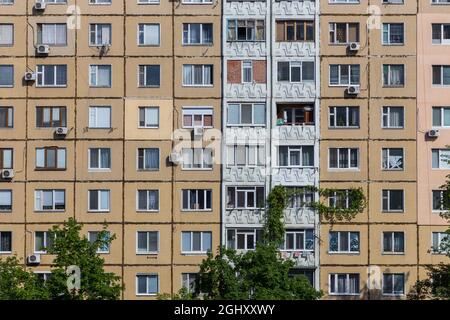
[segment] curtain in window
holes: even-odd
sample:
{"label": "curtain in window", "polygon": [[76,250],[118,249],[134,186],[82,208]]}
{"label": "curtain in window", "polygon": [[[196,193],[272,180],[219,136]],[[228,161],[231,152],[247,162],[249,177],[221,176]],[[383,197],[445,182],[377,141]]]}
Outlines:
{"label": "curtain in window", "polygon": [[349,275],[349,287],[348,289],[349,293],[358,293],[359,291],[359,277],[358,277],[354,275]]}
{"label": "curtain in window", "polygon": [[148,200],[148,208],[153,210],[157,210],[159,205],[158,202],[159,201],[158,196],[158,192],[156,191],[149,191]]}
{"label": "curtain in window", "polygon": [[56,190],[54,194],[55,194],[55,209],[60,209],[60,210],[65,208],[65,192],[62,190]]}
{"label": "curtain in window", "polygon": [[203,80],[203,69],[202,65],[194,65],[193,68],[193,75],[194,79],[193,80],[193,84],[198,85],[204,84],[203,83],[202,78]]}
{"label": "curtain in window", "polygon": [[240,106],[236,104],[229,104],[227,108],[227,120],[228,124],[239,124],[240,122]]}
{"label": "curtain in window", "polygon": [[42,30],[41,35],[42,33],[42,43],[45,44],[55,44],[55,36],[56,38],[55,31],[55,25],[53,24],[42,24],[41,26]]}
{"label": "curtain in window", "polygon": [[99,27],[99,34],[100,38],[97,43],[100,44],[110,44],[111,42],[111,25],[107,24],[101,24]]}
{"label": "curtain in window", "polygon": [[12,205],[12,201],[11,197],[12,195],[11,191],[2,191],[4,190],[0,191],[0,207],[4,208],[9,207]]}
{"label": "curtain in window", "polygon": [[[56,84],[59,85],[65,85],[67,82],[67,67],[64,65],[59,65],[61,66],[57,66],[56,75]],[[51,78],[52,79],[51,81],[53,85],[53,78]],[[53,67],[49,68],[52,69],[53,69]]]}
{"label": "curtain in window", "polygon": [[191,85],[193,84],[192,79],[192,65],[184,65],[183,68],[183,84],[187,85]]}
{"label": "curtain in window", "polygon": [[12,86],[14,81],[13,82],[14,76],[14,67],[12,66],[8,66],[2,65],[4,66],[0,66],[0,86]]}
{"label": "curtain in window", "polygon": [[391,66],[390,69],[390,85],[401,85],[404,83],[403,74],[403,68],[400,66]]}
{"label": "curtain in window", "polygon": [[189,43],[194,44],[199,44],[201,41],[200,37],[201,33],[201,24],[190,24],[190,36]]}
{"label": "curtain in window", "polygon": [[339,43],[345,43],[347,42],[346,29],[346,24],[344,23],[339,23],[337,24],[336,25],[336,42]]}
{"label": "curtain in window", "polygon": [[191,251],[191,232],[182,232],[182,251],[187,252]]}
{"label": "curtain in window", "polygon": [[97,86],[107,86],[107,87],[111,86],[111,70],[110,66],[98,66],[97,69]]}
{"label": "curtain in window", "polygon": [[42,192],[43,200],[43,209],[46,210],[53,209],[53,192],[51,191],[44,191]]}
{"label": "curtain in window", "polygon": [[109,191],[106,191],[102,190],[100,196],[101,196],[100,201],[100,209],[106,210],[109,209],[109,205],[110,201],[109,199],[110,194]]}
{"label": "curtain in window", "polygon": [[311,146],[305,146],[307,147],[302,147],[302,166],[314,166],[314,148]]}
{"label": "curtain in window", "polygon": [[35,251],[41,251],[44,247],[44,232],[35,232]]}
{"label": "curtain in window", "polygon": [[57,168],[65,168],[66,166],[66,149],[59,148],[61,149],[57,149]]}
{"label": "curtain in window", "polygon": [[204,68],[204,79],[203,84],[208,85],[212,84],[212,66],[208,65],[205,65]]}
{"label": "curtain in window", "polygon": [[386,252],[392,251],[392,233],[384,233],[383,236],[383,251],[387,251]]}
{"label": "curtain in window", "polygon": [[212,242],[212,236],[210,232],[203,232],[202,235],[202,242],[203,246],[202,250],[205,251],[211,250]]}
{"label": "curtain in window", "polygon": [[159,166],[159,153],[158,149],[145,149],[145,168],[148,169],[157,169]]}
{"label": "curtain in window", "polygon": [[346,291],[346,285],[347,279],[346,274],[341,274],[337,275],[338,279],[337,283],[338,293],[345,293]]}
{"label": "curtain in window", "polygon": [[11,232],[0,232],[0,252],[6,252],[11,251],[12,247],[11,240]]}
{"label": "curtain in window", "polygon": [[401,233],[394,235],[394,251],[397,252],[402,252],[404,247],[404,239],[403,234],[399,234]]}
{"label": "curtain in window", "polygon": [[110,168],[110,150],[108,149],[101,149],[101,156],[100,158],[101,168]]}
{"label": "curtain in window", "polygon": [[151,45],[158,45],[160,42],[160,29],[159,25],[155,24],[146,24],[148,25],[144,25],[144,44]]}
{"label": "curtain in window", "polygon": [[13,44],[13,25],[11,24],[1,24],[0,27],[0,45],[9,45]]}

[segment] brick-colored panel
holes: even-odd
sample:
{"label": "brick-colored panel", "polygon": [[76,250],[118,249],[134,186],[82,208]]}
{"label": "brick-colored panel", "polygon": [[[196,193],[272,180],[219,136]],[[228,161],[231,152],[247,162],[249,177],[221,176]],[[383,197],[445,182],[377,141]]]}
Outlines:
{"label": "brick-colored panel", "polygon": [[228,60],[227,63],[227,82],[230,83],[241,83],[241,65],[242,61],[238,60]]}
{"label": "brick-colored panel", "polygon": [[266,61],[264,60],[255,60],[257,61],[253,61],[253,77],[255,82],[258,83],[266,83]]}

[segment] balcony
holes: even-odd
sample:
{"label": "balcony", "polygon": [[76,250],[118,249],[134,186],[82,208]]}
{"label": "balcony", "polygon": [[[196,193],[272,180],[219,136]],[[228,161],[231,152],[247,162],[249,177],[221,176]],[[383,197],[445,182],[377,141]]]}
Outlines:
{"label": "balcony", "polygon": [[257,0],[255,1],[231,1],[227,0],[229,1],[224,1],[223,12],[224,15],[241,16],[265,16],[267,9],[267,5],[266,1]]}
{"label": "balcony", "polygon": [[264,209],[238,209],[234,208],[232,209],[226,209],[225,213],[224,222],[226,224],[264,224]]}
{"label": "balcony", "polygon": [[251,142],[255,143],[259,142],[263,144],[268,143],[267,139],[270,139],[269,133],[265,127],[242,126],[240,127],[229,127],[225,129],[225,144],[245,144]]}
{"label": "balcony", "polygon": [[266,99],[267,95],[267,84],[256,83],[252,83],[227,83],[225,87],[225,94],[226,98],[231,99]]}
{"label": "balcony", "polygon": [[306,15],[313,16],[316,10],[316,5],[315,1],[307,0],[301,1],[295,0],[293,1],[275,1],[273,4],[273,11],[275,15],[290,16]]}
{"label": "balcony", "polygon": [[284,210],[284,221],[286,225],[292,224],[293,225],[314,225],[315,223],[315,212],[313,209],[306,207],[302,207],[304,208],[289,208]]}
{"label": "balcony", "polygon": [[291,186],[302,185],[313,185],[317,182],[318,178],[318,168],[304,168],[282,167],[272,167],[272,180],[274,184],[287,185],[285,186],[293,185]]}
{"label": "balcony", "polygon": [[282,251],[280,252],[281,258],[285,259],[286,260],[291,260],[295,263],[294,267],[314,267],[315,265],[315,252],[313,251],[309,251],[306,250],[302,251]]}
{"label": "balcony", "polygon": [[273,139],[277,140],[281,143],[285,141],[291,143],[296,141],[304,143],[306,141],[314,142],[317,139],[315,125],[314,104],[299,104],[295,103],[293,104],[277,104],[277,125],[273,133]]}
{"label": "balcony", "polygon": [[265,41],[227,41],[224,45],[224,56],[248,58],[256,57],[263,57],[267,55],[267,47]]}
{"label": "balcony", "polygon": [[266,170],[269,170],[265,167],[261,167],[235,166],[230,167],[225,167],[224,171],[223,176],[224,181],[236,183],[264,183],[266,178],[267,174]]}
{"label": "balcony", "polygon": [[273,94],[274,98],[279,99],[315,99],[317,93],[316,86],[314,81],[294,83],[292,82],[284,82],[274,81]]}

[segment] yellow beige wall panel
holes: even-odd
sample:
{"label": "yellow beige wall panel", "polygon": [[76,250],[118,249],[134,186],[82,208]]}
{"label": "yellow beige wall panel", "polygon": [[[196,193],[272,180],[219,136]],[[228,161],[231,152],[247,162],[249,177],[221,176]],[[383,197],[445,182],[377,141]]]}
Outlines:
{"label": "yellow beige wall panel", "polygon": [[[45,232],[51,230],[53,226],[58,224],[53,223],[49,223],[45,222],[40,224],[27,224],[24,234],[25,236],[25,255],[27,256],[35,253],[35,232]],[[40,262],[41,267],[46,267],[50,268],[50,264],[51,265],[56,255],[45,254],[41,254],[41,264]]]}
{"label": "yellow beige wall panel", "polygon": [[[106,264],[122,264],[122,248],[123,244],[122,229],[122,225],[110,224],[107,227],[107,231],[109,231],[111,236],[115,235],[116,239],[111,242],[109,250],[109,253],[100,253],[100,257],[104,259]],[[103,224],[84,224],[82,229],[81,234],[88,237],[88,232],[98,232],[103,230]]]}
{"label": "yellow beige wall panel", "polygon": [[341,3],[331,3],[328,1],[320,1],[320,10],[321,14],[347,14],[351,13],[355,15],[359,14],[361,15],[367,13],[367,7],[369,3],[369,0],[360,0],[359,3],[351,3],[347,4]]}
{"label": "yellow beige wall panel", "polygon": [[188,224],[175,224],[173,230],[173,252],[174,256],[173,261],[174,264],[200,265],[203,260],[207,257],[206,253],[204,254],[185,254],[181,252],[181,235],[183,231],[199,231],[212,232],[212,250],[216,251],[217,248],[220,244],[220,226],[215,224],[196,224],[190,223]]}
{"label": "yellow beige wall panel", "polygon": [[[121,141],[99,140],[81,140],[77,142],[77,156],[76,160],[77,172],[77,180],[90,180],[94,181],[103,180],[123,180],[123,144]],[[94,169],[89,169],[89,148],[109,148],[111,159],[110,158],[111,169],[100,170]]]}
{"label": "yellow beige wall panel", "polygon": [[[155,223],[159,222],[163,223],[167,223],[171,222],[172,202],[168,200],[172,198],[172,182],[140,182],[136,183],[124,183],[124,193],[125,221],[137,223]],[[154,212],[138,211],[137,208],[137,190],[159,190],[159,211]]]}
{"label": "yellow beige wall panel", "polygon": [[[173,39],[172,31],[172,16],[141,16],[127,16],[126,21],[126,56],[172,56],[172,37]],[[160,24],[160,45],[138,45],[138,28],[139,24]]]}
{"label": "yellow beige wall panel", "polygon": [[[14,176],[12,181],[16,181],[25,180],[25,173],[26,167],[25,169],[26,157],[26,141],[5,141],[0,140],[0,148],[13,148],[13,162]],[[1,186],[6,183],[0,183]],[[5,180],[0,180],[2,182]]]}
{"label": "yellow beige wall panel", "polygon": [[[190,182],[175,182],[174,199],[174,204],[173,217],[175,222],[186,223],[220,223],[220,187],[218,183],[202,182],[195,182],[195,186]],[[212,190],[212,209],[208,211],[201,211],[183,210],[182,205],[182,191],[185,189],[193,189],[191,188],[200,189]]]}
{"label": "yellow beige wall panel", "polygon": [[178,0],[178,5],[176,2],[175,5],[175,15],[196,15],[194,16],[201,15],[220,15],[221,13],[221,2],[219,1],[214,2],[214,1],[210,4],[203,4],[195,5],[187,4],[183,4],[182,1]]}
{"label": "yellow beige wall panel", "polygon": [[[172,143],[169,141],[125,141],[125,180],[136,180],[171,181],[172,170],[171,165],[168,161],[169,154],[171,153],[172,147]],[[138,170],[137,156],[138,152],[138,148],[159,148],[160,158],[160,166],[159,170]]]}
{"label": "yellow beige wall panel", "polygon": [[[61,141],[57,140],[49,141],[42,140],[30,141],[27,142],[27,181],[42,181],[46,180],[57,181],[61,181],[74,180],[75,176],[75,158],[74,141]],[[43,169],[36,169],[36,149],[50,147],[65,148],[66,152],[66,169],[51,170]]]}
{"label": "yellow beige wall panel", "polygon": [[[124,91],[124,58],[103,57],[102,59],[96,58],[78,58],[77,63],[77,97],[123,97]],[[111,65],[111,88],[91,87],[89,81],[90,69],[90,65]]]}
{"label": "yellow beige wall panel", "polygon": [[[123,214],[122,182],[103,182],[105,183],[94,182],[90,183],[77,183],[76,188],[76,204],[75,202],[76,209],[75,218],[80,222],[89,222],[102,223],[106,221],[112,223],[123,222]],[[101,212],[89,211],[88,202],[88,190],[110,190],[110,207],[108,212]]]}
{"label": "yellow beige wall panel", "polygon": [[182,287],[182,274],[185,273],[198,273],[199,271],[199,267],[197,266],[181,266],[175,265],[173,268],[173,277],[172,281],[173,285],[173,290],[176,294]]}
{"label": "yellow beige wall panel", "polygon": [[432,232],[445,232],[448,228],[444,226],[436,226],[428,225],[426,226],[419,226],[418,236],[419,248],[419,259],[418,263],[421,265],[433,264],[434,265],[441,263],[446,263],[447,265],[450,261],[450,258],[444,254],[440,253],[432,253]]}
{"label": "yellow beige wall panel", "polygon": [[[416,208],[416,184],[411,182],[371,182],[369,188],[370,197],[369,198],[369,218],[371,222],[393,222],[400,223],[405,222],[414,223],[417,221]],[[403,212],[387,212],[382,210],[382,190],[403,190],[404,194],[404,208]]]}
{"label": "yellow beige wall panel", "polygon": [[[77,120],[76,129],[77,139],[123,139],[123,124],[124,108],[122,99],[77,99],[76,103],[77,115]],[[89,108],[92,106],[107,106],[111,107],[111,128],[105,129],[93,128],[89,128]]]}
{"label": "yellow beige wall panel", "polygon": [[124,55],[123,31],[124,18],[119,16],[81,16],[81,23],[80,28],[77,32],[77,56],[94,56],[99,57],[100,51],[99,47],[95,45],[90,45],[90,24],[111,24],[111,45],[102,60],[110,56]]}
{"label": "yellow beige wall panel", "polygon": [[89,1],[81,1],[77,0],[77,6],[79,7],[80,11],[81,14],[104,15],[110,15],[120,14],[124,12],[124,2],[122,1],[111,1],[111,3],[107,5],[100,5],[90,4]]}
{"label": "yellow beige wall panel", "polygon": [[0,254],[0,259],[5,259],[6,257],[15,256],[23,262],[25,258],[24,254],[25,234],[24,225],[12,224],[6,224],[0,223],[0,232],[5,231],[12,232],[11,246],[12,252],[10,253],[4,253]]}
{"label": "yellow beige wall panel", "polygon": [[19,182],[15,182],[11,183],[0,183],[0,190],[11,190],[12,194],[12,210],[9,212],[2,212],[0,215],[0,225],[7,223],[25,223],[25,183]]}
{"label": "yellow beige wall panel", "polygon": [[[416,97],[416,58],[411,56],[407,57],[395,57],[375,58],[371,58],[370,63],[370,75],[371,79],[370,83],[371,97],[393,97],[397,98],[406,97]],[[405,85],[400,87],[389,87],[383,85],[383,65],[390,65],[388,64],[399,65],[404,65]]]}
{"label": "yellow beige wall panel", "polygon": [[[369,176],[370,180],[410,181],[416,181],[416,141],[377,141],[369,141]],[[382,168],[382,150],[385,148],[403,148],[403,170],[386,170]]]}
{"label": "yellow beige wall panel", "polygon": [[[125,139],[130,140],[171,140],[173,129],[173,100],[168,99],[158,100],[147,100],[135,98],[127,98],[125,101]],[[159,107],[159,127],[143,128],[139,127],[139,107]]]}
{"label": "yellow beige wall panel", "polygon": [[27,5],[26,1],[13,1],[15,2],[14,5],[7,5],[3,6],[2,10],[2,14],[6,15],[13,14],[25,14],[27,10]]}
{"label": "yellow beige wall panel", "polygon": [[[67,0],[67,3],[55,4],[48,4],[45,10],[45,15],[56,15],[54,14],[60,15],[64,15],[68,13],[68,11],[67,13],[69,7],[73,7],[76,3],[78,1],[74,0]],[[34,1],[28,1],[28,13],[31,14],[33,13]]]}
{"label": "yellow beige wall panel", "polygon": [[[370,139],[388,139],[392,140],[411,139],[416,139],[416,99],[397,99],[371,99],[369,103],[369,109]],[[388,129],[382,128],[382,113],[383,107],[403,107],[404,113],[404,127],[401,129]]]}
{"label": "yellow beige wall panel", "polygon": [[[170,224],[125,224],[124,241],[125,253],[124,260],[124,264],[128,265],[132,264],[137,265],[166,265],[171,263],[171,256],[172,244],[171,239],[172,237]],[[142,232],[146,232],[159,231],[159,237],[158,241],[159,251],[154,254],[137,254],[137,231]],[[163,279],[164,281],[169,283],[168,279]]]}
{"label": "yellow beige wall panel", "polygon": [[383,0],[370,0],[370,5],[372,6],[376,6],[380,9],[380,13],[385,14],[395,14],[400,15],[411,14],[415,14],[417,11],[417,5],[416,1],[403,1],[403,3],[397,4],[389,4],[383,3]]}
{"label": "yellow beige wall panel", "polygon": [[[359,224],[336,224],[332,225],[322,224],[320,232],[321,248],[320,260],[322,265],[365,265],[368,261],[368,237],[367,239],[368,229],[367,225]],[[359,241],[360,249],[359,253],[329,253],[329,232],[333,231],[340,231],[359,232],[360,242]]]}
{"label": "yellow beige wall panel", "polygon": [[125,284],[124,297],[125,300],[156,300],[157,296],[155,295],[137,295],[136,280],[136,274],[157,274],[159,278],[159,285],[158,285],[160,293],[171,293],[171,282],[165,280],[170,279],[171,275],[171,266],[124,266],[124,272],[123,279]]}
{"label": "yellow beige wall panel", "polygon": [[[322,141],[320,147],[320,176],[321,180],[328,181],[332,180],[335,181],[359,181],[367,179],[367,141],[344,141],[340,140],[338,141]],[[333,169],[329,168],[329,148],[359,148],[359,169]]]}
{"label": "yellow beige wall panel", "polygon": [[[369,232],[369,236],[370,264],[396,265],[417,265],[417,228],[415,224],[371,224]],[[383,253],[382,249],[383,239],[383,232],[404,232],[404,253],[397,253],[391,254],[387,253]]]}
{"label": "yellow beige wall panel", "polygon": [[420,15],[431,13],[436,14],[446,14],[450,13],[450,7],[444,3],[440,5],[435,4],[430,1],[419,1],[419,10],[418,10]]}
{"label": "yellow beige wall panel", "polygon": [[132,15],[172,15],[173,6],[173,2],[160,1],[159,3],[151,4],[140,4],[135,1],[126,1],[126,10],[127,14]]}
{"label": "yellow beige wall panel", "polygon": [[[174,32],[175,54],[177,56],[183,55],[184,56],[201,56],[205,57],[214,56],[221,56],[221,47],[220,43],[221,39],[221,20],[220,16],[212,16],[208,15],[204,16],[196,15],[192,15],[188,16],[175,16]],[[213,45],[183,45],[183,23],[213,23]]]}
{"label": "yellow beige wall panel", "polygon": [[[26,68],[26,62],[25,58],[16,58],[9,57],[5,58],[0,58],[0,64],[5,65],[14,65],[14,70],[13,81],[14,87],[0,87],[0,97],[6,98],[10,98],[25,97],[26,93],[26,85],[24,85],[23,78],[26,71],[28,71]],[[34,67],[31,68],[34,69]]]}
{"label": "yellow beige wall panel", "polygon": [[[2,17],[2,23],[13,24],[13,45],[4,45],[0,46],[0,56],[26,56],[26,43],[22,39],[26,39],[27,27],[30,34],[32,29],[27,25],[26,18],[23,16],[9,16],[7,17]],[[19,6],[17,4],[13,6],[2,5],[2,14],[6,14],[10,8]]]}
{"label": "yellow beige wall panel", "polygon": [[[155,99],[164,98],[170,98],[173,96],[172,83],[172,58],[166,57],[151,57],[133,58],[131,57],[127,59],[126,68],[127,72],[126,77],[126,96],[129,97],[151,98]],[[160,86],[156,87],[139,87],[139,65],[160,65]]]}
{"label": "yellow beige wall panel", "polygon": [[[48,57],[44,59],[40,58],[29,58],[28,64],[28,68],[36,72],[38,64],[49,65],[67,65],[67,85],[63,87],[37,87],[37,81],[28,83],[28,93],[29,97],[36,98],[43,98],[41,97],[50,98],[60,98],[71,97],[75,96],[75,81],[76,77],[75,72],[75,58],[59,57]],[[26,63],[23,60],[23,64],[18,61],[15,63],[24,69],[19,73],[21,81],[24,75]],[[88,73],[87,66],[83,74],[87,75]]]}
{"label": "yellow beige wall panel", "polygon": [[368,96],[368,59],[363,57],[322,57],[321,64],[321,94],[322,98],[326,98],[330,97],[337,98],[345,98],[347,97],[346,93],[347,85],[338,86],[330,85],[330,65],[336,64],[343,65],[351,64],[354,65],[359,65],[360,69],[360,83],[359,83],[361,92],[358,94],[357,98],[364,98]]}
{"label": "yellow beige wall panel", "polygon": [[[387,56],[391,55],[410,56],[416,54],[416,15],[396,15],[394,16],[383,16],[379,19],[381,24],[388,23],[404,23],[404,44],[400,45],[383,45],[382,40],[382,35],[383,29],[382,25],[378,28],[374,28],[370,30],[370,54],[377,56]],[[404,14],[406,9],[406,3],[401,6],[389,6],[392,7],[401,7],[401,14]]]}

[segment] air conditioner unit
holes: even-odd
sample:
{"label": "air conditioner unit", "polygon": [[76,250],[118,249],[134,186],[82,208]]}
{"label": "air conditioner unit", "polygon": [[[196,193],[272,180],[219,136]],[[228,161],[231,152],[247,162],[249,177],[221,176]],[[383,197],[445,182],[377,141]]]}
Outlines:
{"label": "air conditioner unit", "polygon": [[348,45],[350,46],[348,47],[350,51],[358,51],[360,48],[360,43],[356,42],[352,42]]}
{"label": "air conditioner unit", "polygon": [[36,50],[37,53],[40,54],[48,54],[50,52],[50,48],[49,45],[47,45],[39,44],[41,45],[37,45]]}
{"label": "air conditioner unit", "polygon": [[179,164],[181,161],[181,157],[179,153],[174,152],[169,155],[169,161],[175,164]]}
{"label": "air conditioner unit", "polygon": [[36,1],[35,6],[34,4],[34,9],[37,10],[45,10],[46,6],[46,3],[40,1]]}
{"label": "air conditioner unit", "polygon": [[29,71],[25,73],[24,77],[25,81],[35,81],[36,79],[36,74],[33,72]]}
{"label": "air conditioner unit", "polygon": [[204,131],[203,127],[194,127],[194,136],[199,137],[199,136],[203,136],[204,132]]}
{"label": "air conditioner unit", "polygon": [[355,95],[360,93],[360,86],[358,85],[351,85],[347,87],[347,93],[351,95]]}
{"label": "air conditioner unit", "polygon": [[65,127],[58,127],[57,129],[56,127],[55,133],[56,135],[63,136],[67,135],[68,131],[69,130]]}
{"label": "air conditioner unit", "polygon": [[431,129],[433,130],[429,130],[427,133],[428,137],[433,138],[437,138],[440,134],[439,130],[435,129]]}
{"label": "air conditioner unit", "polygon": [[27,264],[30,265],[36,265],[40,264],[41,259],[40,254],[32,254],[27,256]]}
{"label": "air conditioner unit", "polygon": [[12,169],[5,169],[1,171],[1,177],[4,179],[10,179],[14,177],[14,170]]}

